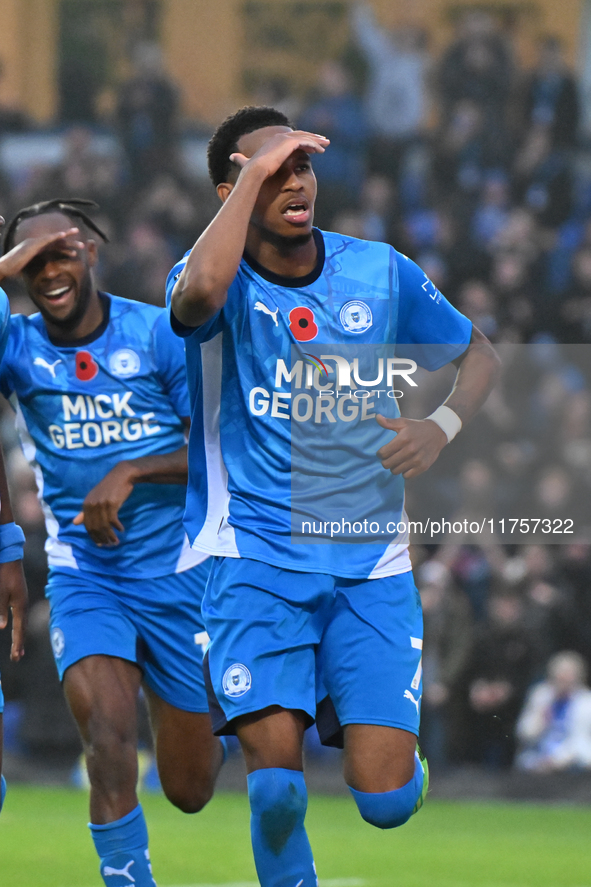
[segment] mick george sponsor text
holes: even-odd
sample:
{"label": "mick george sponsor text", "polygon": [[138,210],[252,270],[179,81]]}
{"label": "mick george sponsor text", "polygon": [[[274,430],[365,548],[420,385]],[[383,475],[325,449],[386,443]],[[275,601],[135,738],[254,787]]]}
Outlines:
{"label": "mick george sponsor text", "polygon": [[56,449],[77,449],[85,447],[95,448],[102,444],[106,445],[125,441],[135,441],[144,436],[150,436],[160,432],[161,428],[155,421],[155,412],[136,414],[131,405],[133,392],[128,391],[123,394],[112,394],[79,395],[73,398],[67,395],[62,395],[63,424],[50,424],[47,430]]}
{"label": "mick george sponsor text", "polygon": [[[417,362],[402,358],[379,358],[372,373],[373,379],[362,378],[358,358],[350,362],[340,355],[322,354],[318,359],[311,355],[309,361],[297,360],[290,371],[283,359],[276,360],[275,389],[271,391],[261,386],[253,387],[249,394],[249,410],[253,416],[263,416],[268,413],[274,418],[316,423],[341,421],[346,422],[375,418],[376,405],[374,399],[387,398],[395,400],[403,396],[403,391],[394,388],[395,381],[401,377],[412,387],[417,387],[417,383],[410,377],[417,369]],[[335,380],[325,381],[329,375],[333,376]],[[282,390],[284,385],[289,386],[291,391]]]}

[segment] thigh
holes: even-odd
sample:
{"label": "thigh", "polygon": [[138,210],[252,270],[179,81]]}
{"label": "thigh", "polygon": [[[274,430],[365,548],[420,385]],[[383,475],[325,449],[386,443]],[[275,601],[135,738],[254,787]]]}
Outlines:
{"label": "thigh", "polygon": [[202,564],[181,573],[145,580],[134,580],[126,589],[125,603],[140,640],[139,652],[145,683],[156,696],[172,708],[194,713],[207,714],[208,705],[203,673],[203,657],[208,638],[201,613],[201,605],[210,567],[210,558]]}
{"label": "thigh", "polygon": [[350,724],[344,727],[344,774],[347,785],[359,791],[368,792],[388,792],[401,787],[412,779],[415,768],[416,737],[414,733],[395,728],[365,724]]}
{"label": "thigh", "polygon": [[330,607],[333,584],[331,577],[284,570],[254,560],[225,558],[215,560],[204,598],[203,613],[207,630],[211,638],[205,664],[214,733],[234,733],[233,719],[274,706],[284,710],[303,712],[308,723],[314,721],[316,705],[316,671],[315,654]]}
{"label": "thigh", "polygon": [[119,594],[115,577],[106,577],[103,581],[97,576],[80,572],[51,571],[46,591],[50,606],[50,634],[52,649],[60,680],[64,679],[65,672],[77,662],[87,657],[96,656],[111,657],[138,663],[138,635]]}
{"label": "thigh", "polygon": [[180,780],[192,782],[205,774],[215,774],[221,762],[222,753],[220,743],[213,734],[209,713],[201,713],[183,710],[175,707],[159,697],[150,687],[146,686],[146,692],[155,742],[160,777],[163,783]]}
{"label": "thigh", "polygon": [[304,732],[309,723],[303,711],[287,711],[275,705],[264,710],[240,717],[235,724],[236,734],[241,744],[248,774],[258,769],[279,768],[303,771],[303,762],[302,753]]}
{"label": "thigh", "polygon": [[97,738],[106,735],[118,742],[135,742],[137,730],[137,699],[141,681],[141,671],[137,666],[125,660],[108,656],[99,655],[82,658],[66,670],[63,683],[65,694],[85,744],[96,744]]}
{"label": "thigh", "polygon": [[338,580],[337,593],[332,613],[319,649],[319,658],[322,677],[341,726],[349,724],[365,724],[394,728],[418,735],[422,681],[422,614],[419,596],[410,571],[396,576],[373,580]]}

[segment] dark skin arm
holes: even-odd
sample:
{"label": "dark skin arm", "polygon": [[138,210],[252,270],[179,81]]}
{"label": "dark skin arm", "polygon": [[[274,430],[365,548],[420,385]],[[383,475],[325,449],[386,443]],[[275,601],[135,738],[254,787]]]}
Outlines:
{"label": "dark skin arm", "polygon": [[[402,474],[405,479],[413,478],[424,472],[435,462],[444,446],[448,443],[447,436],[437,424],[429,419],[417,420],[400,418],[388,419],[380,415],[376,419],[382,427],[397,432],[396,437],[376,453],[383,466],[394,474]],[[458,415],[464,425],[469,422],[485,401],[496,383],[500,370],[500,361],[490,342],[477,328],[473,327],[470,344],[464,354],[452,363],[459,369],[452,391],[444,403]]]}
{"label": "dark skin arm", "polygon": [[[12,635],[11,660],[16,662],[20,660],[24,654],[24,641],[28,600],[28,593],[21,560],[0,564],[0,629],[6,628],[8,624],[8,615],[10,610],[12,617]],[[14,521],[12,510],[2,451],[0,447],[0,524],[8,524]]]}
{"label": "dark skin arm", "polygon": [[187,456],[187,445],[171,453],[146,456],[131,460],[121,461],[89,492],[83,503],[82,510],[73,520],[74,525],[84,524],[93,541],[99,546],[117,546],[119,542],[114,530],[125,531],[118,516],[119,509],[132,493],[135,485],[139,483],[174,484],[186,485],[188,477]]}
{"label": "dark skin arm", "polygon": [[[21,560],[0,564],[0,629],[4,629],[8,624],[9,610],[12,615],[12,633],[11,660],[17,662],[24,656],[24,641],[28,600],[28,593]],[[26,241],[0,259],[0,280],[19,271],[25,265],[20,265],[20,260],[26,264],[35,253]],[[3,454],[0,447],[0,524],[10,523],[14,521],[5,469]],[[0,215],[0,228],[4,223],[4,218]]]}

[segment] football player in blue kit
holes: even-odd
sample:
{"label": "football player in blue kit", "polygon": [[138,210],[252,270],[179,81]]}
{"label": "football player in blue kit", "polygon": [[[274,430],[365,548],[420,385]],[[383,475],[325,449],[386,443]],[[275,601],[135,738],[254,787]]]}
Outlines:
{"label": "football player in blue kit", "polygon": [[[7,628],[9,612],[12,617],[12,631],[11,660],[17,662],[21,659],[24,653],[24,638],[27,601],[27,590],[22,567],[23,548],[25,539],[22,530],[14,521],[2,450],[0,446],[0,629]],[[0,287],[0,360],[4,353],[8,339],[10,319],[10,305],[6,293]],[[0,680],[0,812],[2,808],[6,793],[6,782],[2,772],[3,730],[3,719],[4,699]],[[20,249],[0,259],[0,281],[13,273],[14,263],[19,262]],[[4,219],[0,215],[0,226],[4,225]]]}
{"label": "football player in blue kit", "polygon": [[90,782],[90,827],[105,884],[115,887],[128,883],[153,886],[146,825],[137,796],[137,698],[142,682],[148,700],[161,782],[167,798],[184,812],[197,812],[209,801],[223,756],[222,742],[212,734],[202,670],[205,634],[199,608],[209,569],[205,554],[190,549],[182,524],[187,478],[185,431],[189,415],[183,347],[170,329],[166,310],[98,291],[94,281],[98,237],[106,239],[84,209],[95,204],[82,200],[54,200],[21,209],[6,231],[4,252],[20,245],[33,252],[17,268],[39,313],[13,317],[0,375],[0,387],[14,406],[25,454],[36,472],[48,533],[50,633],[55,661],[82,738]]}
{"label": "football player in blue kit", "polygon": [[[215,732],[237,734],[247,763],[253,853],[262,887],[311,887],[318,882],[304,823],[307,801],[302,762],[303,733],[315,717],[326,742],[344,742],[344,776],[364,820],[382,829],[400,826],[422,803],[426,788],[424,764],[416,750],[421,690],[422,619],[406,544],[395,539],[296,545],[292,533],[292,441],[298,425],[309,418],[305,388],[296,395],[307,359],[342,362],[343,350],[414,342],[429,371],[453,361],[459,372],[447,402],[424,421],[403,419],[395,408],[369,422],[368,415],[341,427],[332,460],[325,458],[326,489],[356,481],[357,507],[374,503],[391,515],[402,514],[403,478],[423,473],[488,396],[498,372],[498,360],[487,339],[447,302],[415,264],[386,244],[366,242],[312,228],[316,184],[310,156],[328,149],[329,141],[321,135],[294,130],[284,115],[270,108],[243,108],[220,125],[208,145],[209,170],[223,206],[189,253],[172,269],[166,286],[172,327],[185,341],[192,414],[185,524],[195,549],[215,556],[201,611],[212,640],[205,658],[212,692],[210,707]],[[333,395],[313,419],[328,428],[338,409]],[[319,681],[328,694],[316,710]],[[363,420],[363,449],[355,444]],[[308,376],[314,388],[319,378],[318,368]]]}

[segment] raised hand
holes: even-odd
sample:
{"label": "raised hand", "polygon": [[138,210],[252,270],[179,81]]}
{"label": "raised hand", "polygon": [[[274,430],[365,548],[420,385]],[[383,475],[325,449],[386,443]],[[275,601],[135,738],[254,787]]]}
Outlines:
{"label": "raised hand", "polygon": [[14,276],[21,272],[29,262],[51,245],[69,258],[74,258],[79,250],[84,249],[85,244],[81,241],[74,238],[80,232],[76,226],[64,231],[26,239],[14,247],[5,255],[0,258],[0,282],[3,278]]}
{"label": "raised hand", "polygon": [[238,152],[230,155],[230,160],[241,168],[256,168],[262,171],[265,178],[272,176],[295,151],[302,150],[308,154],[323,153],[330,143],[329,139],[321,135],[303,131],[290,131],[277,134],[266,141],[253,156],[249,158]]}

